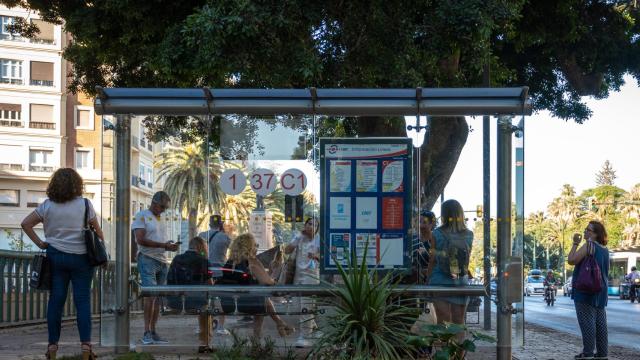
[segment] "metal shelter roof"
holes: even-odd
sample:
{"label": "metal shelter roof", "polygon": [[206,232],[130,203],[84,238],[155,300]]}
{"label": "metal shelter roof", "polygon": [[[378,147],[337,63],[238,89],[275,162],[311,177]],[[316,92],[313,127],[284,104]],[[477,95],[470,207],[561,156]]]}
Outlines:
{"label": "metal shelter roof", "polygon": [[96,113],[102,115],[124,114],[139,115],[180,115],[235,114],[263,115],[278,114],[312,114],[353,116],[358,115],[380,116],[403,115],[459,116],[468,115],[530,115],[532,110],[527,87],[503,88],[426,88],[404,89],[263,89],[155,88],[99,88],[94,105]]}

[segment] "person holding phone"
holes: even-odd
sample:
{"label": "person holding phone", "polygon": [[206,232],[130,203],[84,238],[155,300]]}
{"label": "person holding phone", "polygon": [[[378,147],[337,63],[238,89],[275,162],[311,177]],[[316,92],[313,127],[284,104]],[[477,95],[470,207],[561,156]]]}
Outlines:
{"label": "person holding phone", "polygon": [[[573,272],[571,297],[574,301],[575,308],[582,337],[583,347],[582,353],[576,355],[574,359],[607,359],[608,353],[608,335],[606,311],[608,295],[609,252],[606,247],[607,243],[607,233],[603,224],[598,221],[590,221],[584,231],[585,243],[579,248],[583,236],[577,233],[573,235],[573,244],[568,256],[568,263],[575,266]],[[576,289],[575,284],[582,270],[583,261],[590,255],[590,249],[593,249],[593,255],[601,271],[601,290],[597,293],[588,293]]]}
{"label": "person holding phone", "polygon": [[[166,224],[160,215],[170,206],[170,198],[166,192],[160,191],[154,194],[149,208],[141,211],[135,215],[132,226],[138,246],[137,265],[142,286],[166,285],[169,261],[166,255],[167,251],[178,251],[179,244],[168,240]],[[156,297],[146,297],[144,301],[144,334],[141,342],[145,345],[167,343],[167,341],[161,338],[156,331],[156,325],[158,320],[160,308],[160,299]]]}

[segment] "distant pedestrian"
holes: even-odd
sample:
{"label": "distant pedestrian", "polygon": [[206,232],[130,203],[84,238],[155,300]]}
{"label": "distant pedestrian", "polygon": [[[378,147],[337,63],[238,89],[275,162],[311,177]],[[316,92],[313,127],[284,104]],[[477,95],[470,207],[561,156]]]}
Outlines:
{"label": "distant pedestrian", "polygon": [[[573,245],[568,255],[568,263],[575,266],[573,272],[571,297],[574,303],[583,341],[583,352],[575,356],[575,359],[607,359],[608,353],[608,335],[606,310],[608,295],[609,252],[606,247],[607,243],[607,233],[603,224],[598,221],[590,221],[584,231],[585,244],[578,248],[582,238],[578,233],[573,235]],[[593,255],[601,271],[601,291],[597,293],[589,293],[576,289],[575,284],[583,268],[584,261],[589,254]]]}
{"label": "distant pedestrian", "polygon": [[[458,201],[452,199],[444,202],[441,207],[441,219],[442,225],[433,231],[432,242],[430,246],[430,252],[427,276],[430,285],[453,286],[464,286],[468,284],[468,268],[473,239],[473,234],[466,226],[463,208]],[[460,324],[465,324],[466,316],[466,310],[469,300],[469,296],[451,296],[447,297],[438,297],[433,300],[438,324],[446,322]],[[461,342],[464,338],[464,331],[457,336]]]}
{"label": "distant pedestrian", "polygon": [[[209,230],[199,234],[199,237],[206,239],[208,246],[208,258],[213,270],[213,278],[214,282],[218,280],[222,277],[222,269],[227,260],[227,254],[231,241],[229,234],[225,231],[225,227],[229,227],[230,231],[235,229],[231,226],[225,225],[220,215],[211,215],[209,221]],[[217,335],[230,335],[230,332],[224,328],[225,320],[225,315],[219,316],[216,331]],[[220,300],[216,299],[213,305],[221,310]]]}
{"label": "distant pedestrian", "polygon": [[[160,191],[154,194],[149,208],[141,211],[135,215],[132,226],[138,246],[137,265],[142,286],[166,285],[169,260],[165,253],[169,251],[177,251],[180,245],[167,239],[166,222],[159,216],[169,207],[170,198],[166,192]],[[168,343],[155,332],[160,310],[160,297],[145,297],[144,302],[144,334],[141,342],[146,345],[151,344]]]}
{"label": "distant pedestrian", "polygon": [[[72,283],[74,303],[76,307],[76,319],[80,337],[83,360],[96,358],[91,349],[91,313],[90,290],[95,268],[89,264],[83,232],[85,209],[88,213],[88,224],[94,228],[99,238],[104,241],[103,233],[91,202],[82,198],[83,188],[83,180],[77,172],[70,168],[60,168],[53,174],[46,191],[48,198],[23,220],[21,226],[29,238],[41,249],[45,249],[51,265],[51,287],[47,310],[48,340],[47,359],[55,359],[61,331],[61,318],[68,292],[69,281]],[[43,242],[33,229],[38,223],[43,223],[45,238]]]}
{"label": "distant pedestrian", "polygon": [[[294,238],[285,248],[285,253],[289,254],[294,253],[296,264],[293,285],[318,285],[320,282],[319,262],[320,252],[320,246],[318,234],[319,223],[313,218],[309,218],[305,221],[303,230],[298,234]],[[300,325],[303,336],[308,337],[320,337],[323,333],[317,331],[318,326],[312,313],[307,315],[302,315]],[[307,307],[307,310],[315,310],[315,304],[312,299],[306,298],[300,298],[301,306]]]}
{"label": "distant pedestrian", "polygon": [[426,281],[429,259],[429,252],[432,241],[433,231],[437,224],[436,216],[432,211],[426,210],[420,211],[419,224],[419,233],[414,238],[412,242],[412,266],[415,273],[415,283],[423,285]]}

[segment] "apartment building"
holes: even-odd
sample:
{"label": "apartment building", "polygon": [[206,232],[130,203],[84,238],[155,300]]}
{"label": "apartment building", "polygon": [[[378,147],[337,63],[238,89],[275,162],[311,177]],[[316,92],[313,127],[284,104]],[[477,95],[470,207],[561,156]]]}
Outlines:
{"label": "apartment building", "polygon": [[[6,248],[10,240],[22,237],[19,227],[20,220],[29,213],[46,197],[45,192],[47,181],[55,169],[66,165],[66,75],[65,71],[66,63],[61,54],[67,38],[60,26],[41,21],[37,14],[18,8],[8,8],[0,6],[0,248]],[[40,32],[35,39],[27,39],[9,32],[7,28],[17,17],[25,18],[39,27]]]}
{"label": "apartment building", "polygon": [[[66,92],[66,78],[72,66],[62,58],[62,52],[70,37],[60,26],[41,21],[38,15],[21,8],[8,8],[0,6],[0,238],[0,249],[8,249],[11,242],[21,239],[30,244],[19,225],[23,218],[46,199],[46,187],[51,174],[59,167],[74,167],[83,178],[85,185],[85,197],[91,200],[101,222],[110,253],[115,254],[115,203],[114,154],[115,138],[113,130],[105,129],[104,124],[115,123],[113,118],[96,116],[93,109],[93,99],[81,94],[71,94]],[[147,139],[142,117],[133,117],[131,123],[131,216],[149,206],[154,192],[163,188],[154,179],[154,152],[162,151],[162,144],[155,144]],[[25,18],[39,27],[40,32],[35,39],[27,39],[11,33],[6,27],[18,17]],[[176,217],[168,213],[164,216],[171,222],[167,234],[174,240],[183,229],[180,216]],[[36,230],[42,236],[42,228]]]}

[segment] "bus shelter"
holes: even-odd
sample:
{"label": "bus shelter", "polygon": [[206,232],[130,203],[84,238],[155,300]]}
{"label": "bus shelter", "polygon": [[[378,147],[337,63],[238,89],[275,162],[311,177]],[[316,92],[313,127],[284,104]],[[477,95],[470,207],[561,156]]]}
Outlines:
{"label": "bus shelter", "polygon": [[[366,257],[374,270],[407,272],[411,265],[411,239],[417,235],[424,180],[421,176],[423,147],[413,141],[410,133],[429,134],[429,117],[449,118],[467,116],[470,125],[483,121],[483,172],[468,174],[469,183],[483,184],[485,213],[477,219],[466,219],[469,229],[481,224],[486,233],[473,244],[483,263],[481,273],[485,284],[450,287],[414,285],[397,289],[405,295],[431,299],[458,294],[484,298],[485,329],[491,326],[489,302],[494,301],[497,311],[497,354],[500,359],[511,359],[511,346],[524,340],[522,275],[524,163],[524,118],[532,113],[527,88],[387,89],[164,89],[98,88],[94,111],[103,117],[102,152],[101,219],[115,269],[113,278],[101,278],[101,342],[124,352],[137,344],[140,337],[140,299],[147,296],[186,296],[201,293],[213,298],[258,295],[283,297],[326,296],[330,293],[324,285],[228,286],[140,286],[135,272],[131,222],[137,212],[149,206],[153,192],[163,190],[172,196],[171,208],[162,214],[168,238],[183,242],[177,253],[184,252],[191,236],[206,231],[209,217],[216,214],[223,220],[231,237],[248,232],[254,234],[260,253],[288,243],[301,228],[305,218],[313,217],[320,220],[321,275],[324,280],[334,273],[337,261],[346,266],[348,256]],[[189,321],[186,314],[161,316],[159,325],[174,346],[195,345],[193,332],[198,320]],[[384,121],[395,118],[405,118],[407,134],[364,138],[348,130],[355,121]],[[491,118],[496,119],[496,217],[489,218],[489,130]],[[173,124],[161,130],[170,135],[157,142],[150,141],[148,122]],[[489,246],[489,231],[491,220],[497,225],[497,247]],[[497,294],[492,295],[489,288],[491,261],[498,284]],[[285,315],[296,313],[285,300],[278,311]],[[169,337],[177,332],[190,332],[191,336]],[[467,209],[476,204],[463,204]]]}

